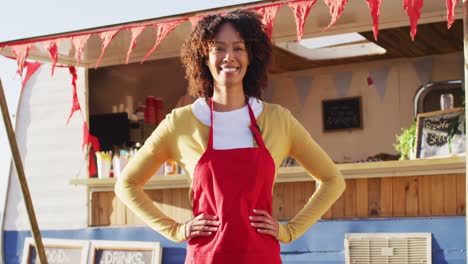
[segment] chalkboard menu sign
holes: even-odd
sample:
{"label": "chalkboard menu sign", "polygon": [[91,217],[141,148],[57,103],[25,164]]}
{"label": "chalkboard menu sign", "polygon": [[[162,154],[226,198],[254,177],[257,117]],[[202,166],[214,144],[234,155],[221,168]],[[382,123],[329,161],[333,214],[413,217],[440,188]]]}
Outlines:
{"label": "chalkboard menu sign", "polygon": [[126,241],[116,241],[94,240],[91,243],[91,249],[88,263],[95,264],[125,264],[129,263],[136,264],[160,264],[162,261],[162,250],[159,242],[148,242]]}
{"label": "chalkboard menu sign", "polygon": [[[77,240],[51,239],[42,239],[44,246],[46,257],[49,264],[83,264],[87,263],[88,254],[89,246],[89,241]],[[34,240],[30,237],[25,239],[23,251],[22,260],[22,264],[36,264],[40,263],[39,258],[37,255],[34,245]]]}
{"label": "chalkboard menu sign", "polygon": [[340,99],[326,100],[322,101],[323,123],[323,128],[325,132],[332,131],[337,131],[347,129],[363,128],[362,115],[361,97],[352,97],[350,98],[344,98]]}
{"label": "chalkboard menu sign", "polygon": [[462,108],[456,108],[448,110],[431,112],[417,115],[416,144],[416,158],[425,158],[447,156],[465,152],[465,116]]}

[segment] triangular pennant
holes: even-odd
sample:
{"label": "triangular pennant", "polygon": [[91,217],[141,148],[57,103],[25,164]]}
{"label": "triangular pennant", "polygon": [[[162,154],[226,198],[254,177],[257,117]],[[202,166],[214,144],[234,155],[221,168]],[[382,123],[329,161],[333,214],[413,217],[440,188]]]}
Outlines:
{"label": "triangular pennant", "polygon": [[268,82],[268,86],[267,87],[264,91],[264,101],[272,103],[273,95],[275,87],[275,81],[270,79]]}
{"label": "triangular pennant", "polygon": [[296,26],[297,34],[297,41],[301,40],[303,36],[304,27],[306,19],[312,7],[316,2],[316,0],[307,0],[309,1],[293,2],[288,4],[294,13],[295,17]]}
{"label": "triangular pennant", "polygon": [[100,151],[100,147],[99,140],[94,136],[90,134],[88,127],[85,121],[83,123],[83,138],[82,149],[88,145],[91,144],[94,149],[94,151]]}
{"label": "triangular pennant", "polygon": [[128,52],[127,53],[126,64],[128,64],[131,53],[136,46],[136,39],[142,32],[146,27],[147,26],[138,26],[140,27],[135,27],[130,29],[131,31],[131,40]]}
{"label": "triangular pennant", "polygon": [[416,35],[417,29],[417,24],[420,17],[420,12],[422,8],[423,4],[423,0],[404,0],[404,4],[403,7],[410,19],[410,34],[413,41]]}
{"label": "triangular pennant", "polygon": [[21,90],[23,90],[29,80],[32,76],[39,68],[42,64],[43,63],[37,62],[25,62],[26,74],[22,82]]}
{"label": "triangular pennant", "polygon": [[58,58],[58,48],[63,39],[63,38],[59,39],[56,39],[43,42],[43,46],[47,49],[52,60],[52,68],[51,75],[53,76],[56,65]]}
{"label": "triangular pennant", "polygon": [[80,65],[81,57],[87,42],[91,34],[85,34],[87,35],[76,36],[72,37],[71,42],[72,40],[72,44],[75,50],[75,55],[77,62],[76,67],[78,67]]}
{"label": "triangular pennant", "polygon": [[272,32],[273,28],[274,20],[278,11],[281,6],[281,4],[276,4],[272,5],[255,8],[255,10],[259,13],[262,18],[262,22],[264,26],[265,33],[271,38],[272,36]]}
{"label": "triangular pennant", "polygon": [[21,76],[22,76],[23,70],[25,63],[25,61],[28,55],[31,44],[19,44],[21,45],[16,45],[10,46],[10,48],[14,54],[17,61],[18,67],[17,73]]}
{"label": "triangular pennant", "polygon": [[298,76],[293,79],[295,84],[296,89],[301,103],[301,107],[304,107],[306,101],[312,85],[313,79],[311,76]]}
{"label": "triangular pennant", "polygon": [[458,2],[458,0],[446,0],[447,14],[447,28],[450,29],[454,21],[454,17],[455,7]]}
{"label": "triangular pennant", "polygon": [[417,60],[413,62],[413,65],[420,81],[422,85],[428,84],[429,83],[432,72],[432,57],[424,57],[424,58]]}
{"label": "triangular pennant", "polygon": [[377,40],[378,40],[378,27],[379,21],[380,7],[382,0],[366,0],[370,10],[371,10],[371,14],[373,22],[373,29],[374,39]]}
{"label": "triangular pennant", "polygon": [[67,120],[67,126],[69,122],[74,113],[75,112],[79,110],[81,111],[81,108],[78,100],[76,84],[77,78],[76,68],[72,66],[69,67],[69,71],[72,76],[73,97],[73,99],[71,111],[69,116]]}
{"label": "triangular pennant", "polygon": [[372,79],[381,100],[381,102],[384,98],[386,90],[387,81],[389,72],[389,68],[385,67],[384,68],[380,68],[374,69],[369,71],[369,74]]}
{"label": "triangular pennant", "polygon": [[341,15],[348,0],[324,0],[329,9],[329,11],[332,17],[331,16],[331,20],[329,24],[326,28],[325,30],[327,30],[336,23],[338,19]]}
{"label": "triangular pennant", "polygon": [[157,29],[157,34],[155,43],[151,50],[148,52],[140,63],[141,64],[147,59],[149,58],[151,54],[155,51],[163,39],[171,32],[182,22],[186,19],[181,19],[179,20],[170,21],[166,22],[162,22],[155,25]]}
{"label": "triangular pennant", "polygon": [[116,30],[112,30],[100,33],[99,35],[102,40],[102,47],[100,56],[95,66],[95,69],[99,66],[102,59],[106,50],[110,43],[116,35],[120,30],[121,29],[114,29]]}
{"label": "triangular pennant", "polygon": [[352,73],[350,72],[341,72],[343,73],[338,73],[333,76],[333,78],[336,88],[338,96],[342,97],[347,96],[351,81],[352,77]]}
{"label": "triangular pennant", "polygon": [[89,177],[97,173],[96,166],[94,159],[94,154],[98,151],[100,151],[100,147],[99,140],[94,136],[90,134],[88,127],[85,121],[83,121],[83,138],[82,149],[86,146],[90,145],[91,146],[89,150],[88,156],[89,160]]}
{"label": "triangular pennant", "polygon": [[189,17],[189,20],[192,26],[192,30],[193,29],[197,26],[200,21],[200,20],[204,18],[204,16],[195,16],[193,17]]}
{"label": "triangular pennant", "polygon": [[89,164],[89,168],[88,172],[90,177],[95,174],[97,173],[96,164],[95,165],[94,155],[95,157],[94,153],[97,152],[90,149],[89,153],[88,154]]}

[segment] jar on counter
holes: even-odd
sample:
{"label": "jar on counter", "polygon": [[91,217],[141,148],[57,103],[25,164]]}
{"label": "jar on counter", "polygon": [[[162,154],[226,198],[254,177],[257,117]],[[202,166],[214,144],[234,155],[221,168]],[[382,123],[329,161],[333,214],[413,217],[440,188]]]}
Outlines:
{"label": "jar on counter", "polygon": [[167,160],[164,164],[164,174],[166,175],[170,175],[177,174],[177,162],[173,160]]}

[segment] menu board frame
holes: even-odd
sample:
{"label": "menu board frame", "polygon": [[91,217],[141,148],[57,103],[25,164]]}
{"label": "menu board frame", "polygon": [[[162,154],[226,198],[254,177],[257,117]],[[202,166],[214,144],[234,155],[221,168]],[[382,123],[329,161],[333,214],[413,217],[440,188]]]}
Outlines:
{"label": "menu board frame", "polygon": [[[463,146],[457,147],[457,145],[466,144],[465,139],[466,132],[464,126],[465,128],[464,108],[454,108],[446,110],[422,113],[417,115],[416,134],[416,143],[415,147],[416,151],[416,158],[426,158],[441,157],[459,154],[465,152],[465,147]],[[447,154],[443,148],[448,145],[448,141],[443,137],[447,136],[449,124],[445,122],[442,124],[435,124],[433,128],[426,124],[426,120],[434,120],[433,123],[446,119],[455,117],[454,116],[459,118],[463,116],[462,122],[457,129],[457,133],[461,139],[456,142],[452,142],[452,152]],[[430,132],[434,141],[439,141],[439,146],[432,147],[432,152],[427,151],[425,146],[428,144],[423,144],[426,139],[427,142]],[[438,147],[440,151],[433,153]],[[458,129],[460,126],[462,130]],[[439,134],[434,136],[435,133]],[[461,151],[457,150],[461,149]]]}
{"label": "menu board frame", "polygon": [[[53,248],[76,249],[81,249],[81,255],[80,264],[86,264],[88,259],[88,254],[89,250],[90,242],[86,240],[57,239],[47,238],[43,238],[42,241],[45,249],[47,252],[47,248]],[[24,242],[22,258],[21,264],[27,264],[31,263],[31,254],[35,244],[33,237],[27,237]]]}
{"label": "menu board frame", "polygon": [[159,242],[152,242],[130,241],[126,241],[104,240],[91,240],[90,252],[88,258],[88,263],[93,264],[100,264],[95,261],[97,256],[96,252],[99,250],[108,250],[131,251],[152,251],[152,257],[151,264],[162,264],[162,248]]}
{"label": "menu board frame", "polygon": [[[336,99],[328,99],[322,101],[322,114],[323,132],[345,131],[350,130],[359,129],[363,129],[362,100],[362,96],[356,96],[354,97],[348,97]],[[330,122],[333,118],[335,122]]]}

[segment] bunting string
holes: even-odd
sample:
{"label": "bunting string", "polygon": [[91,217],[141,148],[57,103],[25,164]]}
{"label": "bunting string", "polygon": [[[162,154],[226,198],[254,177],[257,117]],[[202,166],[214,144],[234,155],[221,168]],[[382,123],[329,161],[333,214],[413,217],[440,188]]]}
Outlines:
{"label": "bunting string", "polygon": [[[84,117],[78,100],[77,91],[77,87],[76,83],[77,79],[77,75],[76,68],[72,66],[60,65],[56,66],[62,68],[66,67],[68,68],[72,78],[72,94],[73,92],[72,98],[73,98],[71,111],[69,116],[67,120],[67,126],[71,118],[75,112],[80,111],[82,119],[83,125],[83,138],[82,148],[83,150],[86,146],[89,157],[89,176],[96,174],[96,166],[95,162],[94,157],[95,152],[100,151],[100,146],[98,138],[90,134],[87,124]],[[37,71],[43,64],[39,62],[24,61],[24,69],[26,69],[26,74],[22,81],[21,92],[27,84],[30,79]],[[12,59],[17,59],[12,57],[6,57]]]}
{"label": "bunting string", "polygon": [[[141,62],[146,61],[157,48],[163,39],[177,27],[181,21],[190,20],[193,28],[202,17],[211,14],[207,13],[202,15],[199,14],[170,20],[121,26],[117,28],[96,30],[85,33],[81,32],[58,37],[47,37],[34,39],[14,41],[6,43],[0,43],[0,49],[7,46],[11,49],[17,60],[18,68],[18,73],[22,75],[25,61],[33,44],[42,42],[48,51],[53,63],[52,70],[52,75],[59,55],[58,48],[61,41],[65,39],[70,39],[75,50],[76,66],[80,65],[81,59],[88,40],[91,35],[96,34],[102,39],[102,48],[100,56],[95,66],[98,67],[104,55],[106,49],[110,44],[118,32],[122,30],[131,30],[132,36],[126,58],[126,63],[128,63],[132,52],[136,45],[136,39],[145,27],[151,26],[157,28],[157,37],[152,48],[145,56]],[[290,7],[294,14],[296,24],[297,40],[301,39],[304,33],[304,25],[312,6],[316,3],[316,0],[292,0],[279,3],[268,3],[256,6],[252,8],[246,8],[249,10],[254,10],[259,13],[262,17],[266,33],[271,37],[274,23],[275,16],[282,5],[286,4]],[[421,10],[423,6],[423,0],[403,0],[403,8],[409,17],[411,27],[410,34],[413,41],[417,31],[417,24],[421,14]],[[331,19],[325,31],[335,24],[343,13],[348,0],[323,0],[331,13]],[[373,22],[373,29],[374,37],[377,41],[380,10],[382,0],[365,0],[370,10]],[[455,8],[460,0],[446,0],[447,16],[447,27],[449,28],[453,25]]]}

